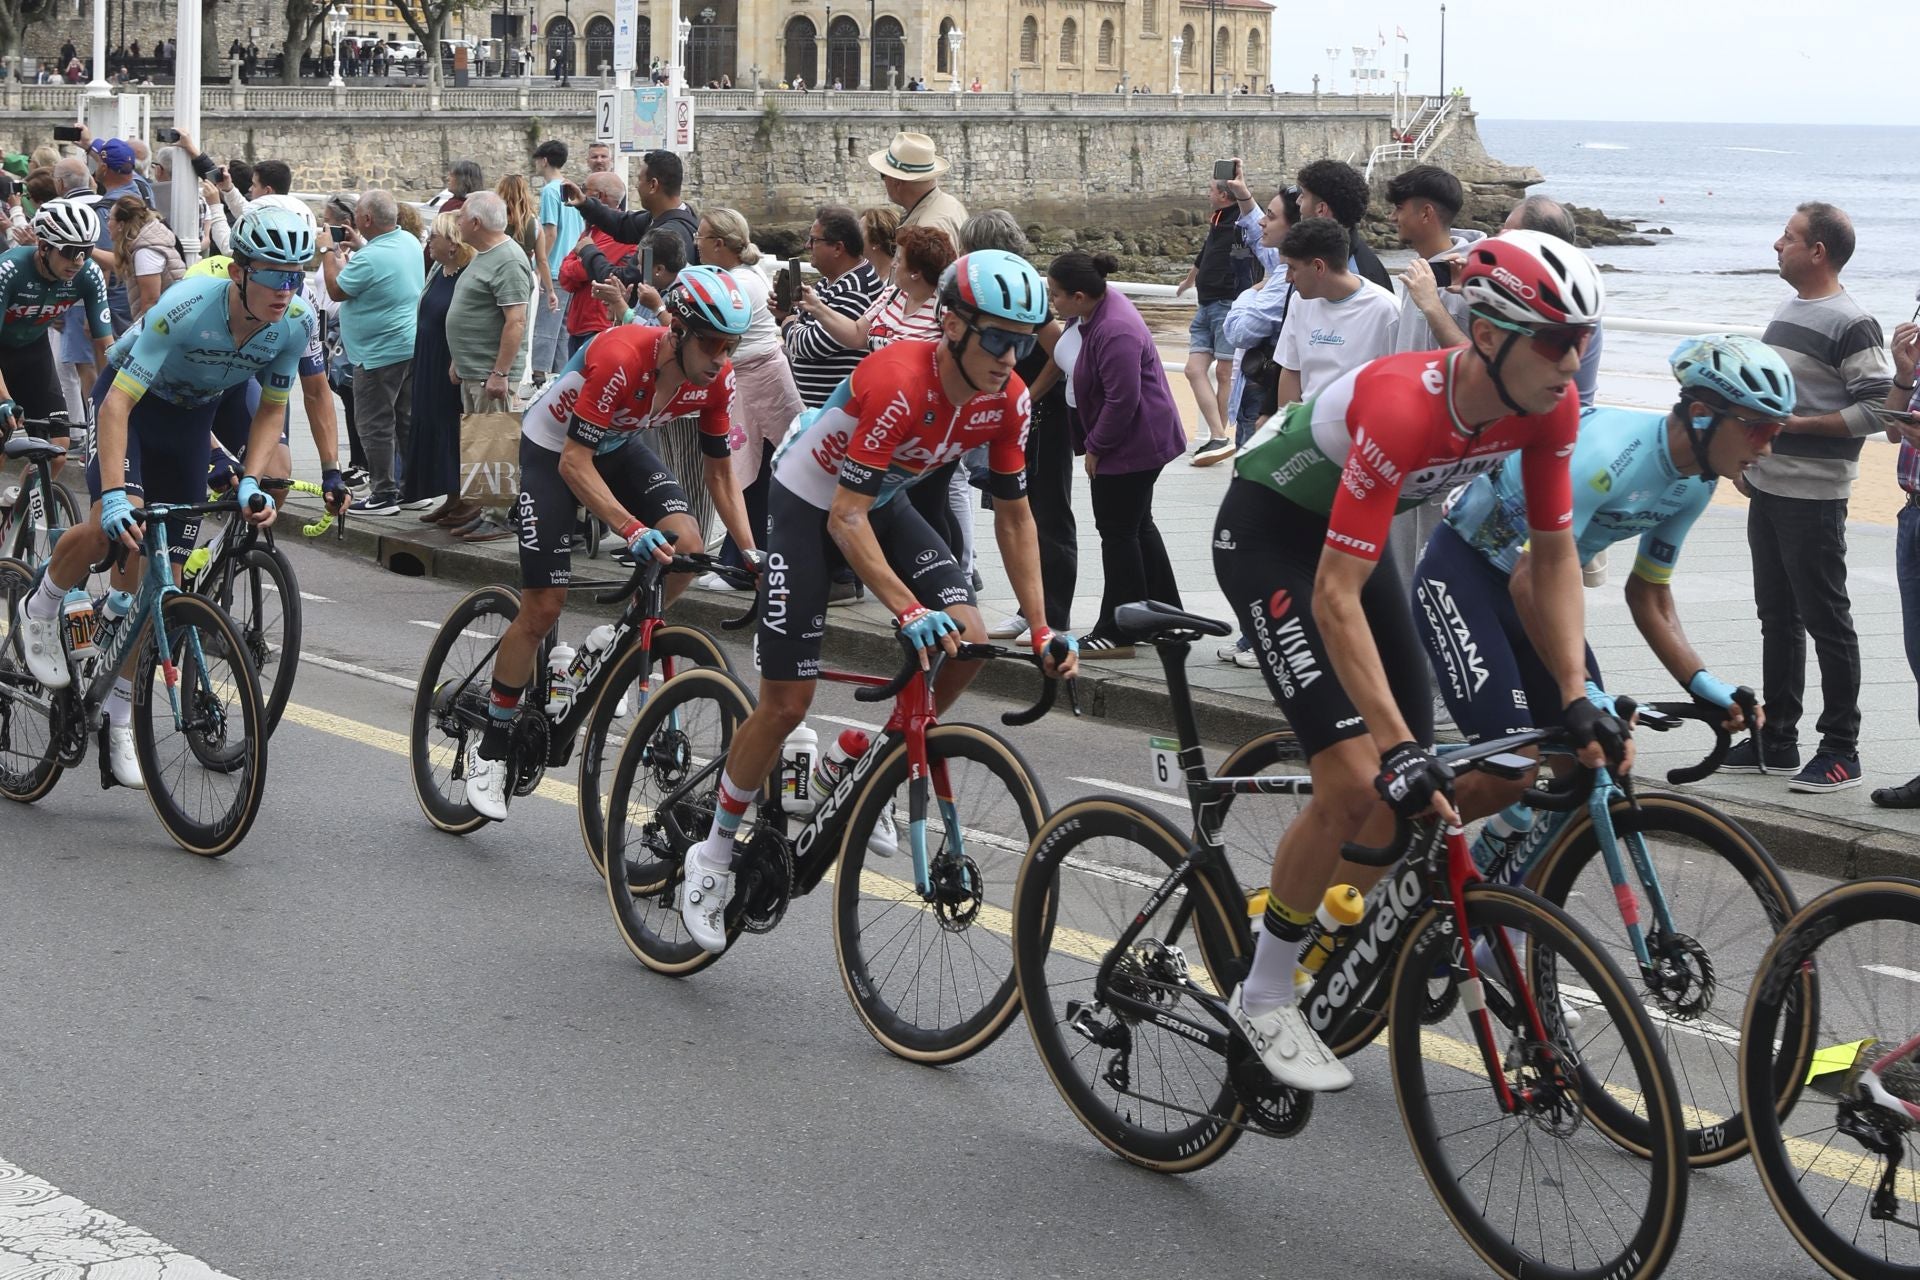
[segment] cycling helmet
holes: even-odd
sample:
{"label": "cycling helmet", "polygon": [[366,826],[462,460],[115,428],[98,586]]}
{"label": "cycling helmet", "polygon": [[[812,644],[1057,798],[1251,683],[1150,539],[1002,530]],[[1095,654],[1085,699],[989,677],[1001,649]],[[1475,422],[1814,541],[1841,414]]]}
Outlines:
{"label": "cycling helmet", "polygon": [[100,228],[99,219],[94,209],[81,201],[69,199],[55,199],[42,205],[33,218],[32,228],[41,245],[57,248],[91,247],[97,244]]}
{"label": "cycling helmet", "polygon": [[1476,242],[1468,248],[1457,277],[1462,294],[1474,312],[1486,318],[1524,325],[1598,325],[1604,305],[1604,287],[1597,270],[1581,250],[1561,239],[1539,232],[1520,230]]}
{"label": "cycling helmet", "polygon": [[1794,378],[1784,360],[1770,347],[1757,339],[1736,335],[1707,335],[1684,340],[1670,355],[1671,369],[1682,387],[1689,390],[1703,389],[1714,393],[1730,408],[1754,410],[1772,419],[1784,419],[1792,414],[1796,400]]}
{"label": "cycling helmet", "polygon": [[225,255],[213,255],[201,259],[184,271],[185,278],[195,278],[212,277],[225,278],[233,259]]}
{"label": "cycling helmet", "polygon": [[680,270],[663,300],[666,312],[694,334],[739,338],[746,333],[751,319],[751,303],[727,271],[710,265],[693,265]]}
{"label": "cycling helmet", "polygon": [[288,210],[270,207],[249,208],[231,234],[233,257],[243,260],[243,265],[257,264],[292,269],[304,269],[316,254],[316,238],[311,218],[303,219]]}
{"label": "cycling helmet", "polygon": [[1033,266],[1018,255],[1002,250],[979,250],[960,256],[943,273],[938,291],[941,304],[1028,325],[1039,325],[1048,318],[1048,295],[1043,281]]}

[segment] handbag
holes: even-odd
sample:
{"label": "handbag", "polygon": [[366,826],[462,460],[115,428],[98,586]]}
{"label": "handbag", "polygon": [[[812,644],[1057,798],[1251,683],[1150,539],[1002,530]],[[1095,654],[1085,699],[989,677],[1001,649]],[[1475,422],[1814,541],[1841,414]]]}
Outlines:
{"label": "handbag", "polygon": [[519,458],[522,423],[521,415],[508,412],[483,412],[463,415],[460,428],[460,496],[485,506],[506,507],[512,505],[520,490],[520,471]]}

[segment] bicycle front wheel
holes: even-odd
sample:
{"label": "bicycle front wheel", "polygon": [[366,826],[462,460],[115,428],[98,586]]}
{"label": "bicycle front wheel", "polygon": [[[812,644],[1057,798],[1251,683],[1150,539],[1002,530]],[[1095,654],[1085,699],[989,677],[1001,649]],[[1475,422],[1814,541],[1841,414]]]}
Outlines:
{"label": "bicycle front wheel", "polygon": [[730,671],[730,664],[715,638],[701,628],[683,626],[662,626],[655,631],[649,651],[633,645],[615,662],[602,682],[580,746],[577,810],[584,844],[597,874],[605,876],[606,765],[616,757],[646,704],[651,685],[661,683],[692,667],[705,666]]}
{"label": "bicycle front wheel", "polygon": [[164,596],[161,615],[167,649],[176,670],[172,690],[158,660],[158,642],[150,633],[142,647],[134,678],[133,723],[136,749],[149,801],[169,835],[187,851],[210,857],[226,854],[245,837],[260,809],[266,770],[266,734],[261,694],[244,641],[229,617],[208,599],[190,593]]}
{"label": "bicycle front wheel", "polygon": [[[465,793],[465,755],[470,737],[483,731],[489,711],[493,665],[499,642],[519,611],[519,595],[506,587],[491,586],[475,590],[456,604],[431,645],[418,681],[410,724],[410,771],[416,796],[428,820],[440,830],[463,835],[489,822],[467,803]],[[527,714],[542,714],[538,707],[525,709]]]}
{"label": "bicycle front wheel", "polygon": [[[1749,1116],[1752,1153],[1763,1185],[1782,1221],[1815,1261],[1840,1280],[1920,1280],[1920,1126],[1910,1108],[1920,1107],[1920,1067],[1911,1056],[1876,1071],[1878,1087],[1899,1106],[1897,1111],[1862,1087],[1869,1069],[1920,1032],[1920,977],[1913,968],[1920,951],[1920,881],[1884,878],[1844,884],[1811,901],[1779,932],[1762,963],[1743,1020],[1739,1077]],[[1757,1101],[1773,1097],[1781,1047],[1790,1041],[1799,987],[1810,976],[1817,981],[1814,1054],[1800,1090],[1779,1113]]]}
{"label": "bicycle front wheel", "polygon": [[66,488],[57,482],[50,483],[43,489],[30,468],[17,500],[14,515],[16,522],[12,546],[14,555],[29,565],[39,565],[51,556],[54,544],[60,532],[80,522],[77,504]]}
{"label": "bicycle front wheel", "polygon": [[1096,981],[1103,963],[1159,885],[1188,857],[1186,837],[1165,818],[1124,798],[1095,796],[1071,803],[1052,816],[1036,835],[1018,880],[1013,913],[1017,984],[1036,1047],[1056,1087],[1078,1119],[1108,1148],[1129,1161],[1158,1172],[1181,1173],[1201,1168],[1224,1155],[1238,1139],[1248,1115],[1231,1080],[1227,1057],[1176,1031],[1110,1007],[1105,996],[1116,987],[1175,1018],[1215,1027],[1194,997],[1226,998],[1245,970],[1251,947],[1240,894],[1224,895],[1211,876],[1198,873],[1158,905],[1133,943],[1118,959],[1106,991]]}
{"label": "bicycle front wheel", "polygon": [[26,667],[23,638],[17,631],[18,608],[35,587],[33,572],[22,560],[0,559],[0,794],[19,803],[35,802],[51,791],[63,771],[57,760],[54,706],[51,695],[34,680]]}
{"label": "bicycle front wheel", "polygon": [[[1623,973],[1633,977],[1689,1108],[1688,1157],[1695,1168],[1719,1165],[1746,1154],[1747,1140],[1738,1082],[1739,1017],[1767,943],[1797,908],[1794,893],[1769,855],[1738,825],[1706,805],[1683,796],[1643,796],[1635,803],[1617,800],[1609,813],[1652,964],[1642,967],[1625,934],[1621,905],[1601,851],[1599,830],[1582,815],[1552,847],[1528,882],[1588,930]],[[1813,1050],[1810,1002],[1804,990],[1781,1028],[1788,1042],[1776,1057],[1776,1107],[1785,1105]],[[1592,1120],[1631,1150],[1645,1149],[1645,1122],[1619,1096],[1595,1094]],[[1633,854],[1644,853],[1673,927],[1665,930],[1634,865]]]}
{"label": "bicycle front wheel", "polygon": [[265,705],[267,734],[273,733],[288,702],[300,656],[302,610],[296,577],[291,562],[276,548],[257,544],[227,558],[212,592],[213,599],[228,613],[243,637],[260,682]]}
{"label": "bicycle front wheel", "polygon": [[988,1046],[1006,1027],[1018,1009],[1011,937],[1011,906],[1021,861],[1046,812],[1045,798],[1024,759],[1000,737],[975,725],[933,726],[926,735],[930,782],[924,841],[927,863],[923,884],[912,853],[907,745],[901,740],[871,769],[850,810],[835,886],[834,937],[844,985],[866,1029],[892,1053],[926,1065],[957,1062]]}
{"label": "bicycle front wheel", "polygon": [[[1401,1116],[1418,1163],[1446,1214],[1479,1257],[1507,1280],[1605,1280],[1660,1273],[1675,1251],[1685,1208],[1688,1168],[1679,1094],[1650,1022],[1620,972],[1593,940],[1561,910],[1522,890],[1478,883],[1464,893],[1470,945],[1492,939],[1493,961],[1479,966],[1486,1018],[1463,990],[1436,1017],[1430,997],[1437,967],[1447,965],[1455,937],[1450,918],[1432,907],[1413,926],[1395,972],[1388,1048]],[[1630,1095],[1647,1119],[1648,1159],[1625,1150],[1589,1120],[1595,1093]],[[1511,1101],[1505,1101],[1491,1078],[1489,1055],[1498,1063]]]}

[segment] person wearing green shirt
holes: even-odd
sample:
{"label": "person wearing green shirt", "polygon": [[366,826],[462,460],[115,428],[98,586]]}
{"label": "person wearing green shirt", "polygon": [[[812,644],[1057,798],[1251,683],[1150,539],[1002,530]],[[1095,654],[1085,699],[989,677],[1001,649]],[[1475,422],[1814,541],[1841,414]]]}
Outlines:
{"label": "person wearing green shirt", "polygon": [[360,245],[348,259],[342,245],[329,238],[323,247],[322,268],[328,294],[339,302],[340,333],[348,359],[356,366],[352,387],[356,419],[370,475],[370,493],[350,508],[355,515],[388,515],[398,511],[401,491],[395,468],[396,455],[404,453],[410,428],[415,322],[425,277],[418,240],[398,226],[398,204],[390,191],[374,188],[361,194],[353,219]]}
{"label": "person wearing green shirt", "polygon": [[524,344],[533,289],[533,267],[528,255],[505,234],[507,217],[504,202],[493,192],[477,192],[457,212],[463,241],[475,249],[475,256],[459,277],[446,319],[446,335],[452,359],[449,376],[460,388],[464,413],[506,411],[511,387],[521,379],[525,366]]}

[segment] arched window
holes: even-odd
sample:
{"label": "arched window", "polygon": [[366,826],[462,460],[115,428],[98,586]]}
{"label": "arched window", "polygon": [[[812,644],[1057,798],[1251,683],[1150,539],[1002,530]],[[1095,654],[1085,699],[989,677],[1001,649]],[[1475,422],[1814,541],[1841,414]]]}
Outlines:
{"label": "arched window", "polygon": [[585,51],[587,72],[591,75],[600,75],[603,64],[611,69],[613,58],[613,25],[610,19],[603,16],[596,16],[588,20],[585,26]]}
{"label": "arched window", "polygon": [[1039,63],[1039,30],[1036,18],[1030,15],[1022,20],[1019,51],[1020,62],[1029,65]]}
{"label": "arched window", "polygon": [[796,77],[802,78],[810,87],[818,85],[818,61],[817,30],[811,19],[796,15],[787,21],[784,37],[784,66],[782,79],[791,84]]}
{"label": "arched window", "polygon": [[828,27],[827,46],[827,63],[825,85],[831,86],[837,83],[845,90],[860,88],[861,58],[859,25],[853,18],[842,15],[834,18]]}
{"label": "arched window", "polygon": [[1059,55],[1061,64],[1072,66],[1077,62],[1078,53],[1077,44],[1077,23],[1069,17],[1063,23],[1060,36]]}
{"label": "arched window", "polygon": [[737,27],[729,23],[714,20],[733,16],[733,5],[723,5],[724,13],[718,12],[711,6],[705,6],[692,18],[686,53],[686,75],[689,85],[696,87],[712,85],[724,79],[729,82],[735,77]]}
{"label": "arched window", "polygon": [[[1215,36],[1213,61],[1209,68],[1210,75],[1216,78],[1223,76],[1231,79],[1233,63],[1233,50],[1230,28],[1223,26],[1218,29]],[[1209,86],[1209,91],[1218,91],[1220,85],[1216,83]]]}
{"label": "arched window", "polygon": [[1143,33],[1150,34],[1157,33],[1158,5],[1158,0],[1143,0],[1142,29]]}
{"label": "arched window", "polygon": [[899,20],[891,16],[880,16],[876,21],[872,35],[872,69],[869,84],[872,89],[884,89],[889,87],[888,69],[893,70],[892,87],[899,88],[904,87],[905,38],[903,26]]}
{"label": "arched window", "polygon": [[638,74],[644,74],[651,64],[651,19],[645,15],[638,18],[636,29],[636,60],[635,64]]}
{"label": "arched window", "polygon": [[948,35],[956,27],[952,18],[944,18],[940,22],[936,39],[936,69],[939,74],[951,74],[952,68]]}
{"label": "arched window", "polygon": [[1265,63],[1261,32],[1257,28],[1249,31],[1247,47],[1247,72],[1257,79],[1263,78],[1265,74]]}
{"label": "arched window", "polygon": [[568,76],[577,75],[579,71],[574,28],[566,17],[561,16],[551,19],[546,28],[546,49],[549,68],[562,68]]}
{"label": "arched window", "polygon": [[1182,45],[1180,61],[1183,70],[1190,71],[1195,70],[1197,58],[1197,37],[1195,29],[1190,23],[1183,27],[1181,35]]}

